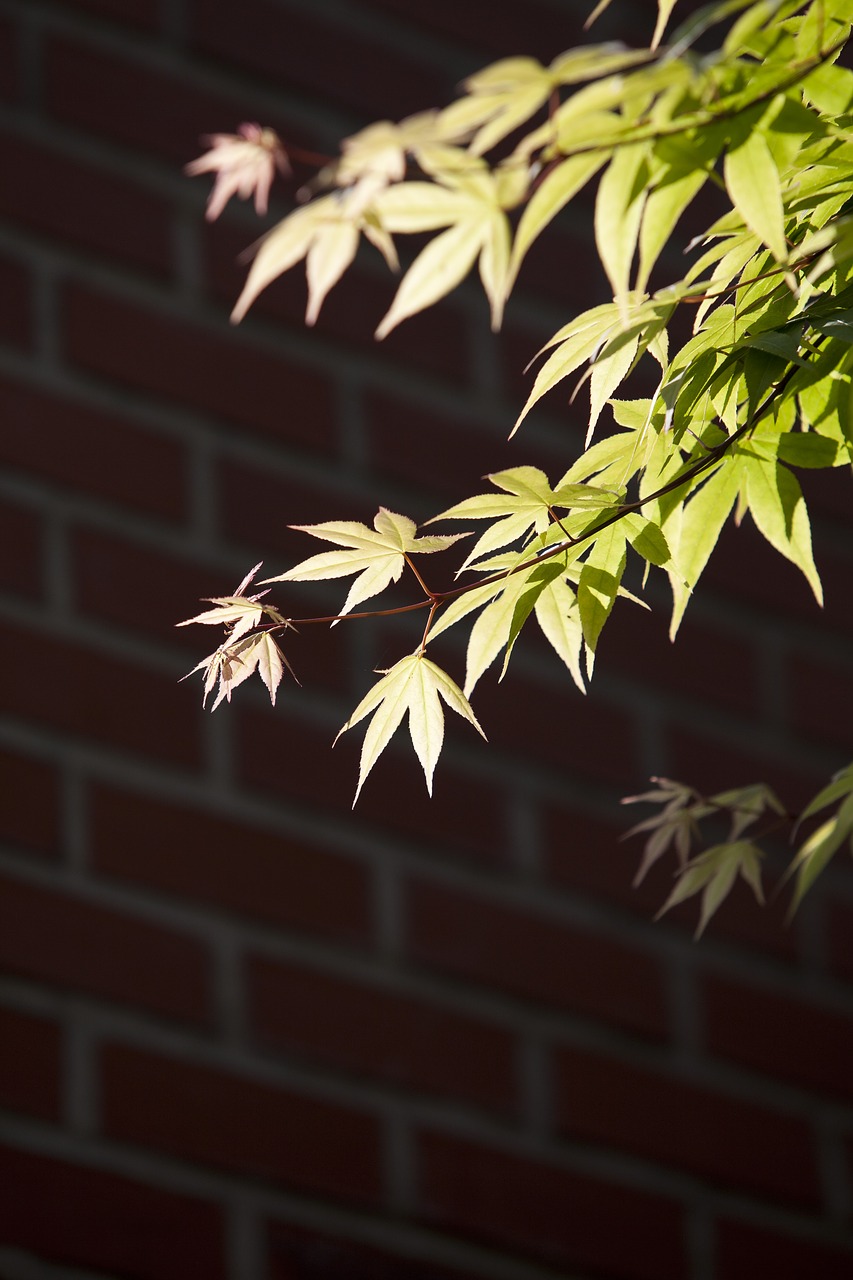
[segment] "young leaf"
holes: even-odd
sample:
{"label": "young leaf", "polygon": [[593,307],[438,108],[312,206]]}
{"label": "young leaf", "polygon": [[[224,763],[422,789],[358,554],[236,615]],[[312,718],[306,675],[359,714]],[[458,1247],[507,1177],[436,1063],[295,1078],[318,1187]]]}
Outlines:
{"label": "young leaf", "polygon": [[798,825],[833,802],[853,793],[853,765],[849,765],[834,775],[832,781],[826,787],[822,788],[801,813],[798,820]]}
{"label": "young leaf", "polygon": [[699,938],[713,915],[728,895],[739,874],[750,884],[759,899],[761,894],[759,872],[760,851],[749,840],[716,845],[689,861],[680,872],[676,885],[657,915],[656,919],[678,904],[702,891],[700,920],[694,937]]}
{"label": "young leaf", "polygon": [[585,694],[586,689],[580,663],[583,646],[583,631],[576,595],[563,576],[557,576],[548,583],[536,599],[534,608],[537,621],[543,633],[557,654],[567,667],[577,687]]}
{"label": "young leaf", "polygon": [[582,567],[578,584],[577,596],[584,637],[587,647],[587,660],[588,674],[601,631],[611,611],[618,593],[626,562],[626,530],[618,523],[614,523],[604,530],[596,539]]}
{"label": "young leaf", "polygon": [[614,304],[605,304],[591,312],[585,313],[558,333],[548,345],[556,345],[555,349],[537,374],[533,388],[513,428],[512,435],[538,400],[587,361],[592,358],[619,323],[618,311]]}
{"label": "young leaf", "polygon": [[723,168],[726,187],[732,202],[748,226],[770,250],[778,261],[783,262],[788,254],[779,172],[763,132],[755,127],[747,133],[746,138],[726,154]]}
{"label": "young leaf", "polygon": [[342,734],[369,715],[373,716],[363,742],[359,775],[354,804],[369,773],[408,712],[410,737],[424,773],[428,791],[431,795],[434,770],[443,743],[444,723],[441,701],[466,719],[485,737],[464,694],[445,672],[417,651],[403,659],[383,674],[381,679],[358,705],[337,736]]}
{"label": "young leaf", "polygon": [[283,670],[285,666],[293,673],[289,663],[275,640],[268,632],[264,632],[258,639],[256,648],[257,654],[257,665],[259,674],[270,695],[271,703],[275,705],[276,692],[283,675]]}
{"label": "young leaf", "polygon": [[669,241],[677,221],[707,180],[707,174],[704,169],[688,171],[671,170],[649,195],[644,208],[639,240],[639,262],[636,287],[639,292],[645,291],[653,268],[660,254]]}
{"label": "young leaf", "polygon": [[[231,597],[207,598],[217,607],[175,624],[180,627],[196,623],[204,625],[224,625],[229,628],[230,640],[235,640],[252,629],[260,622],[267,611],[264,606],[249,598]],[[279,614],[272,620],[283,621]]]}
{"label": "young leaf", "polygon": [[336,221],[318,230],[307,253],[306,270],[308,285],[308,304],[305,321],[311,327],[316,321],[323,303],[330,289],[336,284],[355,258],[359,240],[359,231],[354,223],[347,221]]}
{"label": "young leaf", "polygon": [[635,143],[617,150],[599,184],[596,201],[594,222],[596,245],[616,300],[624,312],[629,286],[630,272],[638,237],[647,191],[648,168],[646,143]]}
{"label": "young leaf", "polygon": [[489,229],[480,215],[473,215],[449,228],[430,242],[417,257],[403,279],[391,307],[376,330],[376,338],[382,340],[403,320],[425,309],[443,297],[465,278],[484,245]]}
{"label": "young leaf", "polygon": [[[467,650],[465,692],[466,697],[470,695],[479,679],[504,647],[510,644],[514,638],[512,634],[514,621],[524,596],[533,590],[529,580],[535,568],[508,578],[498,598],[486,606],[472,627]],[[530,601],[528,615],[534,602]]]}
{"label": "young leaf", "polygon": [[274,706],[276,691],[282,677],[284,666],[296,678],[289,663],[273,638],[266,632],[255,632],[224,644],[195,667],[188,675],[200,670],[205,672],[203,707],[215,683],[219,679],[219,690],[211,710],[216,709],[225,698],[230,702],[232,691],[250,677],[257,668],[270,694],[271,700]]}
{"label": "young leaf", "polygon": [[813,559],[809,518],[799,483],[791,471],[772,458],[767,459],[748,455],[744,460],[747,499],[750,511],[760,532],[775,549],[801,569],[811,587],[818,602],[822,605],[822,589],[818,572]]}
{"label": "young leaf", "polygon": [[692,590],[702,573],[739,492],[742,476],[741,461],[736,457],[728,457],[685,504],[677,546],[672,549],[678,571],[670,570],[670,581],[673,593],[673,610],[669,639],[674,639]]}
{"label": "young leaf", "polygon": [[486,477],[504,493],[476,495],[459,503],[437,516],[431,522],[442,519],[490,519],[496,521],[479,539],[460,568],[459,573],[488,554],[513,543],[526,534],[531,527],[538,533],[544,532],[551,520],[550,509],[556,499],[545,473],[537,468],[525,466],[494,473]]}
{"label": "young leaf", "polygon": [[466,534],[416,537],[416,524],[408,518],[381,508],[374,519],[374,530],[359,522],[330,522],[306,526],[290,526],[337,545],[342,550],[313,556],[288,571],[264,582],[293,581],[311,581],[358,575],[340,612],[341,616],[348,613],[358,604],[377,594],[400,578],[408,553],[426,554],[444,550]]}
{"label": "young leaf", "polygon": [[790,910],[791,915],[796,910],[806,893],[840,847],[853,831],[853,797],[848,795],[839,808],[838,812],[818,827],[804,842],[789,868],[789,874],[796,874],[796,884]]}

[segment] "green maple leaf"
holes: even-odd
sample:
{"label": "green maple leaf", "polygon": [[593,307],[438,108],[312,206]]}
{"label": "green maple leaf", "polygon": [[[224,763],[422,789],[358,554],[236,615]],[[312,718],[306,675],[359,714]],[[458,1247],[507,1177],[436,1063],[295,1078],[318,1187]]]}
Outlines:
{"label": "green maple leaf", "polygon": [[441,700],[467,720],[485,737],[466,697],[448,675],[419,651],[404,658],[393,667],[382,673],[382,678],[361,701],[339,732],[338,737],[368,715],[374,715],[362,745],[359,778],[353,805],[370,771],[407,713],[411,740],[424,772],[428,792],[432,795],[432,783],[435,766],[443,744],[444,720]]}
{"label": "green maple leaf", "polygon": [[361,522],[343,521],[292,527],[337,545],[341,550],[314,555],[283,574],[264,581],[268,583],[283,581],[310,581],[358,575],[339,614],[345,615],[358,604],[374,596],[399,579],[409,553],[425,554],[444,550],[466,534],[416,537],[416,522],[381,507],[375,518],[373,530]]}

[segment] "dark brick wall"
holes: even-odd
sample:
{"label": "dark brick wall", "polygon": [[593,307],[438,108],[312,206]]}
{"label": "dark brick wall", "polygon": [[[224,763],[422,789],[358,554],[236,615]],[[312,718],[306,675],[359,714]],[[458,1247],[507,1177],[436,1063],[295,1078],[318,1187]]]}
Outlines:
{"label": "dark brick wall", "polygon": [[[370,336],[393,292],[382,264],[365,254],[307,333],[300,272],[272,287],[238,330],[226,319],[244,272],[234,259],[259,228],[242,205],[210,228],[202,219],[206,182],[181,176],[204,134],[258,118],[300,145],[324,150],[377,115],[398,116],[448,99],[457,80],[493,57],[520,51],[550,57],[578,40],[586,4],[543,0],[498,5],[458,0],[0,0],[0,966],[0,1278],[142,1280],[739,1280],[853,1275],[853,877],[833,869],[788,929],[780,901],[763,912],[738,893],[697,947],[688,908],[653,924],[668,873],[631,889],[638,851],[619,844],[618,797],[660,771],[716,787],[765,777],[798,801],[846,756],[853,685],[849,477],[807,477],[828,601],[821,614],[800,579],[747,528],[728,531],[674,649],[667,644],[665,591],[652,585],[653,615],[622,605],[603,641],[594,688],[584,700],[535,637],[520,646],[502,688],[486,676],[475,702],[491,745],[452,725],[430,803],[410,751],[391,746],[351,814],[358,740],[330,743],[368,678],[409,644],[404,623],[303,635],[290,652],[304,687],[287,684],[274,711],[248,686],[212,718],[201,713],[199,684],[177,680],[203,654],[206,636],[172,628],[204,595],[229,589],[261,554],[274,574],[311,550],[287,524],[371,516],[380,502],[421,518],[474,490],[483,472],[522,461],[557,472],[579,446],[579,413],[555,395],[511,444],[505,438],[529,383],[521,369],[545,336],[602,290],[590,243],[587,200],[532,257],[500,337],[489,335],[485,305],[473,284],[375,346]],[[605,34],[647,35],[654,8],[614,0]],[[290,593],[288,613],[336,603],[338,590]],[[451,634],[439,651],[457,674],[464,655]]]}

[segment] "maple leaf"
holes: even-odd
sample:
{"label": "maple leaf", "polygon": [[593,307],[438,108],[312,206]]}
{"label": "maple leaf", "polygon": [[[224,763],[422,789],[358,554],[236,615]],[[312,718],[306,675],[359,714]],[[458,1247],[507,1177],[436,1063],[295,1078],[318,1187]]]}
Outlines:
{"label": "maple leaf", "polygon": [[199,670],[205,673],[203,706],[218,678],[219,688],[212,710],[216,708],[224,698],[230,701],[232,691],[258,670],[274,706],[276,692],[285,668],[296,678],[291,666],[270,632],[253,630],[265,617],[278,626],[293,626],[274,607],[257,603],[268,591],[249,596],[242,594],[250,584],[261,566],[260,561],[243,579],[232,596],[206,599],[217,607],[176,624],[182,626],[198,623],[205,625],[224,624],[228,639],[181,679],[185,679]]}
{"label": "maple leaf", "polygon": [[501,493],[480,494],[464,500],[436,516],[430,522],[447,519],[473,520],[486,519],[494,521],[480,538],[459,570],[459,574],[489,553],[516,541],[532,529],[539,534],[545,532],[553,520],[553,508],[602,510],[615,504],[619,496],[613,491],[590,484],[579,485],[562,482],[557,490],[553,490],[545,473],[531,466],[520,466],[486,476]]}
{"label": "maple leaf", "polygon": [[416,522],[381,507],[375,517],[373,530],[361,522],[330,522],[314,525],[297,525],[291,527],[336,544],[343,549],[313,556],[277,577],[266,579],[265,583],[284,581],[309,581],[357,575],[339,615],[346,615],[358,604],[377,594],[400,578],[408,553],[431,553],[443,550],[468,534],[416,537]]}
{"label": "maple leaf", "polygon": [[273,623],[286,625],[287,621],[274,607],[257,603],[270,592],[265,591],[249,596],[243,594],[252,582],[263,562],[258,562],[249,572],[230,596],[203,598],[217,607],[175,624],[180,627],[196,623],[207,625],[224,624],[228,630],[230,640],[234,641],[257,625],[265,614]]}
{"label": "maple leaf", "polygon": [[400,183],[376,194],[373,207],[385,232],[408,234],[447,228],[428,243],[415,259],[401,282],[390,308],[375,333],[380,340],[405,319],[433,304],[459,284],[477,260],[481,279],[491,307],[493,330],[499,329],[506,297],[510,252],[510,226],[505,210],[518,204],[525,192],[524,170],[490,172],[484,162],[459,148],[434,146],[429,156],[421,155],[421,166],[435,181]]}
{"label": "maple leaf", "polygon": [[351,264],[358,249],[360,232],[379,249],[391,269],[396,271],[398,262],[391,236],[371,210],[365,208],[355,189],[333,193],[295,210],[279,223],[250,250],[254,258],[243,289],[231,313],[231,323],[238,323],[261,292],[276,278],[305,258],[308,286],[307,325],[315,324],[326,296]]}
{"label": "maple leaf", "polygon": [[353,189],[353,207],[360,211],[366,208],[375,195],[390,184],[402,181],[406,177],[407,159],[410,155],[422,165],[441,152],[443,145],[459,139],[462,135],[459,130],[449,129],[439,111],[425,111],[409,117],[396,124],[386,120],[377,122],[342,141],[342,154],[331,174],[337,185]]}
{"label": "maple leaf", "polygon": [[254,195],[256,214],[263,215],[267,212],[269,192],[276,169],[285,175],[290,173],[290,167],[284,146],[275,132],[256,123],[244,123],[239,126],[237,134],[216,134],[207,136],[202,140],[212,148],[183,168],[190,177],[207,172],[216,173],[216,179],[208,201],[205,216],[208,221],[215,221],[233,195],[245,200]]}
{"label": "maple leaf", "polygon": [[257,670],[270,695],[271,703],[275,705],[276,692],[286,667],[296,680],[291,666],[275,640],[267,631],[247,635],[220,647],[196,666],[182,680],[200,670],[205,672],[203,707],[218,677],[219,689],[211,710],[215,710],[225,698],[230,703],[232,691],[246,680]]}
{"label": "maple leaf", "polygon": [[434,770],[443,743],[444,725],[442,701],[470,722],[485,739],[484,734],[465,695],[444,671],[418,651],[404,658],[393,667],[381,673],[382,678],[358,705],[335,739],[369,715],[374,715],[365,735],[361,755],[359,777],[353,806],[370,771],[407,713],[411,740],[423,770],[428,791],[431,796]]}

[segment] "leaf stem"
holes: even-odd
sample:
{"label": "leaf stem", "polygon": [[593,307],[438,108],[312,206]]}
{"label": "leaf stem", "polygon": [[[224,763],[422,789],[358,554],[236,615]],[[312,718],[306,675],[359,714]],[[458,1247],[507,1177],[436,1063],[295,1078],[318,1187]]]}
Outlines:
{"label": "leaf stem", "polygon": [[403,556],[406,563],[414,575],[425,594],[431,600],[435,600],[436,596],[434,592],[430,590],[418,569],[408,553],[404,551]]}

